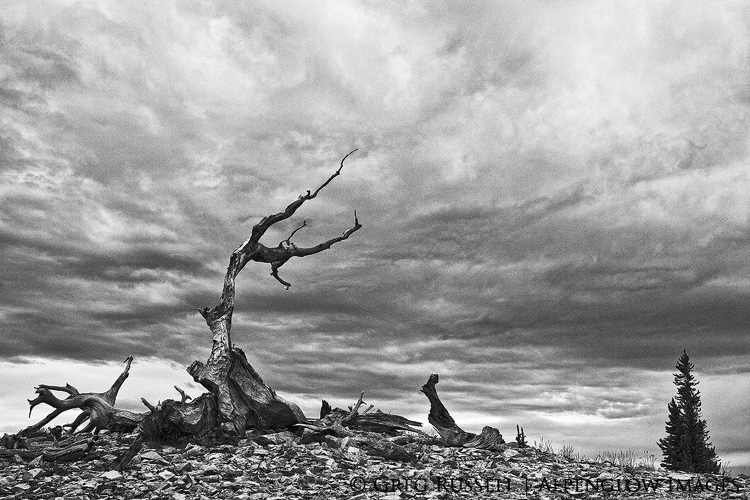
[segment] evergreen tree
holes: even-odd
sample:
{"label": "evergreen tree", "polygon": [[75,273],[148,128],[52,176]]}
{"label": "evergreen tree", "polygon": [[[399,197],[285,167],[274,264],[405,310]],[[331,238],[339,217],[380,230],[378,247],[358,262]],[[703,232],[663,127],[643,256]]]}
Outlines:
{"label": "evergreen tree", "polygon": [[688,354],[684,350],[676,366],[678,373],[674,374],[674,382],[677,387],[677,395],[668,405],[669,416],[666,425],[667,437],[660,439],[658,443],[664,455],[662,466],[669,470],[676,470],[701,473],[719,473],[719,464],[714,447],[710,444],[706,420],[701,418],[701,408],[700,393],[696,387],[699,383],[692,374],[694,366],[689,360]]}

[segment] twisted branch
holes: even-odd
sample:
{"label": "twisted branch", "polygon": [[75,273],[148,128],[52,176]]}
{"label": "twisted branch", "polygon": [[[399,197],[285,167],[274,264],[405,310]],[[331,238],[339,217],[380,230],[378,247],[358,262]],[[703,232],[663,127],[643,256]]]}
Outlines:
{"label": "twisted branch", "polygon": [[[258,241],[272,225],[289,218],[307,201],[312,199],[336,177],[340,175],[345,159],[357,150],[357,148],[343,157],[337,170],[322,184],[313,192],[308,191],[286,207],[284,211],[264,217],[260,222],[253,227],[250,237],[232,252],[225,277],[220,302],[212,309],[200,307],[199,311],[209,325],[220,320],[226,321],[227,331],[230,329],[235,297],[235,278],[249,261],[271,263],[271,275],[288,289],[292,285],[278,276],[278,269],[292,257],[302,257],[315,254],[329,248],[334,244],[347,238],[362,227],[359,222],[355,210],[354,226],[344,232],[341,236],[333,238],[312,247],[300,248],[293,244],[289,244],[292,236],[303,227],[306,223],[293,231],[290,236],[275,248],[269,248]],[[284,247],[284,241],[290,245]]]}

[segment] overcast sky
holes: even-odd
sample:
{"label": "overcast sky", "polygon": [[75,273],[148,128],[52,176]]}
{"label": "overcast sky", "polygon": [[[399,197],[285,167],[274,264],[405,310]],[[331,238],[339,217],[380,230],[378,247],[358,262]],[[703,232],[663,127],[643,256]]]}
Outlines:
{"label": "overcast sky", "polygon": [[271,277],[268,265],[248,265],[239,277],[232,338],[270,385],[314,417],[322,398],[343,407],[365,390],[367,403],[425,421],[429,404],[418,390],[432,372],[442,375],[438,390],[459,424],[471,431],[493,424],[511,441],[518,422],[532,441],[541,437],[592,454],[605,449],[659,450],[677,357],[686,348],[702,383],[703,413],[720,457],[734,465],[750,465],[750,169],[748,149],[750,113],[749,12],[744,1],[684,2],[477,1],[153,2],[99,1],[4,1],[0,16],[0,219],[0,430],[12,432],[35,421],[25,417],[35,383],[75,383],[81,391],[108,389],[129,354],[136,358],[119,404],[137,409],[139,397],[176,397],[175,384],[199,394],[183,367],[208,357],[212,338],[196,308],[216,305],[229,254],[247,238],[253,224],[324,182],[347,152],[358,147],[336,179],[292,218],[270,229],[263,242],[274,246],[305,220],[309,226],[295,235],[297,245],[312,245],[350,228],[355,208],[364,228],[326,253],[287,262],[280,275],[294,285],[288,292]]}

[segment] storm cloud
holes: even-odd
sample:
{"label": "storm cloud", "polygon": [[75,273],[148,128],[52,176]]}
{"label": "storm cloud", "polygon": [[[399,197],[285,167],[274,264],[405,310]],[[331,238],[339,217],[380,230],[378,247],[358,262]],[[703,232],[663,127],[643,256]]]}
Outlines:
{"label": "storm cloud", "polygon": [[229,253],[248,237],[252,224],[324,182],[347,152],[358,147],[339,177],[297,213],[267,233],[264,243],[276,245],[305,219],[307,227],[295,235],[297,245],[311,245],[342,233],[357,214],[364,228],[326,253],[288,262],[280,272],[294,287],[286,292],[262,265],[248,266],[239,277],[233,338],[270,385],[312,413],[322,397],[343,406],[364,390],[376,406],[424,420],[428,408],[418,389],[432,372],[440,373],[442,397],[466,429],[496,424],[509,436],[520,422],[531,436],[542,434],[591,451],[636,443],[655,452],[670,398],[673,363],[685,348],[706,378],[704,410],[720,456],[726,450],[735,465],[750,465],[750,428],[733,414],[748,408],[722,404],[724,386],[750,389],[750,259],[750,175],[747,132],[750,113],[747,7],[743,2],[449,2],[377,3],[335,0],[311,3],[159,2],[6,2],[0,16],[0,356],[18,392],[2,394],[6,430],[14,431],[35,383],[23,376],[39,363],[95,367],[130,356],[164,362],[160,382],[176,367],[207,356],[211,340],[197,308],[216,304]]}

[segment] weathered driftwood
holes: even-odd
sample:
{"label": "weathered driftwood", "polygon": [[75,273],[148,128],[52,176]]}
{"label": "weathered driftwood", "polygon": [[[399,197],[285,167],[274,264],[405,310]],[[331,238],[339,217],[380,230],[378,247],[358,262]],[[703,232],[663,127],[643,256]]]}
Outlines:
{"label": "weathered driftwood", "polygon": [[[155,406],[142,399],[149,412],[140,413],[114,408],[117,392],[128,375],[133,358],[129,357],[125,360],[126,368],[113,385],[111,389],[103,393],[81,393],[72,385],[61,386],[41,385],[36,388],[37,398],[29,400],[30,414],[34,407],[44,402],[56,409],[39,422],[24,429],[13,437],[14,443],[36,433],[45,425],[62,413],[69,410],[78,409],[83,410],[73,423],[64,425],[73,432],[80,423],[88,419],[90,423],[83,432],[90,429],[97,433],[102,430],[121,432],[145,431],[152,436],[191,436],[202,437],[213,431],[218,425],[216,398],[211,394],[206,394],[188,403],[190,397],[179,388],[174,386],[181,396],[181,401],[167,400]],[[69,394],[67,399],[58,399],[51,391],[61,391]]]}
{"label": "weathered driftwood", "polygon": [[[327,402],[323,401],[321,409],[322,418],[304,423],[298,423],[297,426],[312,431],[316,436],[333,435],[344,437],[350,435],[353,431],[372,432],[380,434],[395,435],[402,431],[417,433],[423,433],[415,427],[422,427],[420,422],[410,420],[402,416],[382,412],[371,405],[360,413],[359,409],[363,404],[364,391],[362,392],[357,402],[351,407],[346,410],[338,408],[332,409]],[[305,440],[313,440],[312,436],[304,436]]]}
{"label": "weathered driftwood", "polygon": [[[34,408],[42,402],[51,406],[56,409],[37,423],[22,430],[18,435],[22,436],[27,435],[40,429],[63,412],[74,409],[83,410],[72,423],[64,426],[70,428],[70,432],[74,432],[78,426],[86,420],[91,421],[84,431],[105,429],[109,430],[129,432],[135,429],[143,419],[145,415],[118,409],[114,407],[118,391],[128,376],[133,359],[131,355],[124,361],[127,366],[108,391],[100,393],[81,393],[74,387],[69,384],[64,386],[40,385],[36,387],[37,397],[33,400],[29,400],[29,417]],[[65,392],[69,396],[65,399],[59,399],[51,391]]]}
{"label": "weathered driftwood", "polygon": [[436,385],[439,380],[438,374],[431,374],[426,384],[422,386],[421,390],[427,397],[431,405],[428,417],[428,421],[437,431],[447,446],[459,446],[483,449],[498,450],[503,449],[504,441],[499,431],[486,425],[479,435],[467,432],[459,427],[441,401],[437,393]]}

